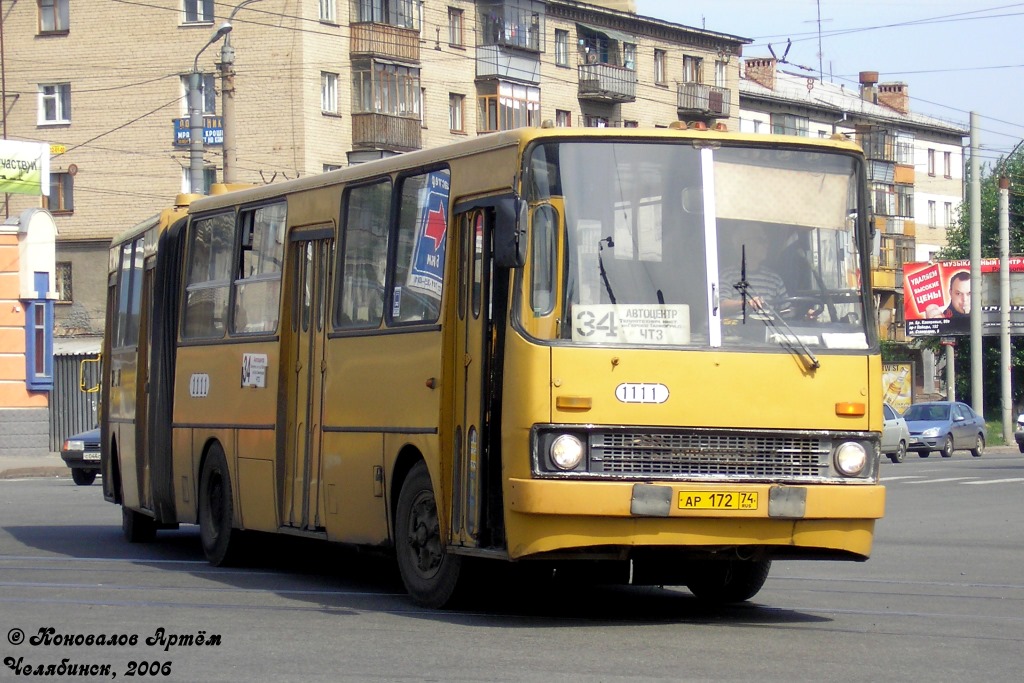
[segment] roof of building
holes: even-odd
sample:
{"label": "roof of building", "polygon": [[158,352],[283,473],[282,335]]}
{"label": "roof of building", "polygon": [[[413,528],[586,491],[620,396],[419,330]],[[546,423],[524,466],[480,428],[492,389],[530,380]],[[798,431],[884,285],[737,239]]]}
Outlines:
{"label": "roof of building", "polygon": [[774,91],[749,78],[740,78],[740,98],[746,97],[801,104],[808,107],[862,116],[869,119],[880,120],[891,124],[930,129],[947,135],[969,136],[969,127],[964,124],[912,112],[904,114],[884,105],[873,103],[862,98],[858,87],[848,88],[844,85],[824,81],[805,75],[776,70]]}

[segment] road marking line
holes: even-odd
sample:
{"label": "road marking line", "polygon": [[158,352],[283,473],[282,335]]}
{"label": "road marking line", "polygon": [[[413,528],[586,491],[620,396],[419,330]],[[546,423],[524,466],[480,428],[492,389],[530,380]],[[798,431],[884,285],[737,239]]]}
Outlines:
{"label": "road marking line", "polygon": [[949,478],[944,478],[910,482],[906,483],[913,484],[927,484],[960,481],[967,483],[967,480],[971,480],[978,479],[978,477],[953,477]]}
{"label": "road marking line", "polygon": [[882,477],[882,481],[885,482],[900,480],[913,479],[923,479],[923,477],[916,475],[903,475],[905,476]]}
{"label": "road marking line", "polygon": [[1005,479],[987,480],[977,481],[973,481],[963,482],[966,484],[983,485],[990,484],[1003,483],[1024,482],[1024,478],[1007,478]]}

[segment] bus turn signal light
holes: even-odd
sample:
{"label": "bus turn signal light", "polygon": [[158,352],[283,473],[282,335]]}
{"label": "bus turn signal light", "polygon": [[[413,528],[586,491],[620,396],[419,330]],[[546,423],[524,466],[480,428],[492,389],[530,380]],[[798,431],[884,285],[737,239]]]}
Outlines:
{"label": "bus turn signal light", "polygon": [[838,416],[863,416],[866,412],[866,405],[861,402],[837,402],[835,405],[835,411]]}

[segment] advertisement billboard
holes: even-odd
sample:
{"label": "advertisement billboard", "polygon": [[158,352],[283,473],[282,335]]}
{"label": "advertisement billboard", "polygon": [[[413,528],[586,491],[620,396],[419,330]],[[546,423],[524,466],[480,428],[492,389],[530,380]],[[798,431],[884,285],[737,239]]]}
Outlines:
{"label": "advertisement billboard", "polygon": [[[971,293],[973,289],[970,260],[957,260],[921,263],[905,263],[903,267],[904,316],[907,336],[953,336],[970,334]],[[998,334],[1000,327],[1000,285],[999,280],[1000,258],[986,258],[981,261],[981,304],[982,330],[984,334]],[[1024,257],[1016,256],[1009,258],[1010,280],[1010,328],[1013,333],[1024,334]]]}
{"label": "advertisement billboard", "polygon": [[897,362],[895,363],[883,363],[883,377],[882,381],[883,393],[883,401],[900,413],[904,412],[913,403],[913,364],[909,362]]}
{"label": "advertisement billboard", "polygon": [[33,195],[48,195],[50,182],[49,172],[50,146],[45,143],[13,141],[14,140],[0,140],[0,192]]}

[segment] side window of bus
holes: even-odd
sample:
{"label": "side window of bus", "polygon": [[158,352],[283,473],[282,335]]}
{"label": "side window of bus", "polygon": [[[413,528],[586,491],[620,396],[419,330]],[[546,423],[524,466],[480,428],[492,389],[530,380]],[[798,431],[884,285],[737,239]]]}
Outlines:
{"label": "side window of bus", "polygon": [[280,289],[286,219],[286,203],[282,202],[245,211],[240,214],[240,251],[235,283],[232,333],[271,333],[276,331],[278,322]]}
{"label": "side window of bus", "polygon": [[144,235],[133,241],[123,244],[121,248],[121,259],[117,285],[118,289],[117,296],[118,306],[115,316],[114,347],[132,346],[138,343],[141,312],[141,303],[144,262]]}
{"label": "side window of bus", "polygon": [[392,321],[397,323],[416,322],[434,322],[438,319],[442,294],[446,247],[447,226],[450,173],[446,168],[427,173],[408,177],[401,180],[396,252],[396,256],[389,300]]}
{"label": "side window of bus", "polygon": [[391,181],[387,180],[370,185],[352,188],[347,192],[343,242],[344,248],[341,294],[336,300],[335,322],[339,328],[375,328],[380,326],[384,308],[384,277],[387,259],[391,190]]}
{"label": "side window of bus", "polygon": [[232,270],[231,264],[235,219],[235,214],[231,212],[192,221],[189,254],[186,266],[187,278],[183,330],[182,334],[185,339],[220,338],[224,335]]}

